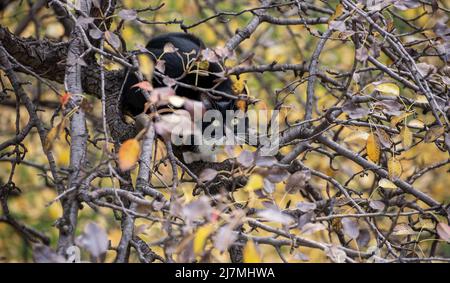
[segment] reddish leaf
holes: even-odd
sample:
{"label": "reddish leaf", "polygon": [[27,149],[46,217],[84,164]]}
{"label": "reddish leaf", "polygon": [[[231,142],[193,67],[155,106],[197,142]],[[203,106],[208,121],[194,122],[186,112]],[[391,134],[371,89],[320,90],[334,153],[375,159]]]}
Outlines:
{"label": "reddish leaf", "polygon": [[66,105],[70,100],[72,96],[69,92],[65,92],[64,94],[60,96],[60,103],[63,109],[64,109]]}
{"label": "reddish leaf", "polygon": [[131,88],[135,88],[136,87],[144,90],[150,92],[153,90],[153,87],[151,83],[147,81],[144,81],[140,82],[132,86]]}

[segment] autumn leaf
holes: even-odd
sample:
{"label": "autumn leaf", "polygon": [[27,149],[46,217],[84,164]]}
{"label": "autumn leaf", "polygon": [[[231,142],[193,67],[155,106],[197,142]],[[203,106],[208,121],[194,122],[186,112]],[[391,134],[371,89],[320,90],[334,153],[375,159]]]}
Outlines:
{"label": "autumn leaf", "polygon": [[366,146],[367,154],[370,160],[371,160],[375,163],[377,163],[379,162],[381,150],[380,149],[380,144],[378,139],[373,133],[371,134],[370,134],[367,140]]}
{"label": "autumn leaf", "polygon": [[233,83],[232,84],[232,90],[233,94],[238,95],[242,94],[245,88],[245,80],[241,78],[239,79],[232,79]]}
{"label": "autumn leaf", "polygon": [[389,148],[392,146],[392,143],[389,135],[383,129],[379,128],[377,128],[376,132],[379,139],[380,145],[381,143],[384,147]]}
{"label": "autumn leaf", "polygon": [[444,223],[438,223],[436,229],[437,232],[440,238],[445,241],[450,243],[450,226]]}
{"label": "autumn leaf", "polygon": [[253,241],[252,240],[248,240],[244,248],[243,253],[243,262],[246,263],[261,263],[262,261],[260,255],[259,255],[255,245]]}
{"label": "autumn leaf", "polygon": [[388,170],[389,178],[392,180],[398,179],[402,173],[403,170],[400,161],[394,157],[391,157],[388,161]]}
{"label": "autumn leaf", "polygon": [[209,62],[206,60],[202,60],[197,63],[197,68],[200,70],[208,70],[209,68]]}
{"label": "autumn leaf", "polygon": [[437,125],[430,128],[425,135],[424,140],[425,143],[431,143],[433,142],[441,136],[442,136],[445,130],[443,126],[442,126]]}
{"label": "autumn leaf", "polygon": [[416,103],[427,104],[429,104],[427,97],[424,95],[418,95],[415,100]]}
{"label": "autumn leaf", "polygon": [[373,209],[379,211],[380,211],[384,210],[385,206],[385,204],[381,201],[375,200],[373,200],[369,202],[369,206]]}
{"label": "autumn leaf", "polygon": [[198,228],[195,234],[194,239],[193,247],[195,255],[201,255],[203,252],[206,242],[208,238],[214,230],[214,226],[212,224],[208,224]]}
{"label": "autumn leaf", "polygon": [[401,131],[400,134],[401,139],[403,147],[406,150],[410,148],[412,146],[413,142],[413,135],[412,133],[407,126],[404,126]]}
{"label": "autumn leaf", "polygon": [[70,100],[72,95],[68,92],[65,92],[64,94],[60,96],[60,103],[63,109],[64,109],[67,104]]}
{"label": "autumn leaf", "polygon": [[390,19],[387,23],[387,27],[386,28],[388,32],[392,32],[394,30],[395,26],[393,21],[391,20]]}
{"label": "autumn leaf", "polygon": [[398,96],[400,95],[400,90],[398,86],[396,84],[392,83],[380,83],[382,84],[377,84],[374,89],[384,94]]}
{"label": "autumn leaf", "polygon": [[240,110],[244,112],[246,111],[247,107],[247,102],[244,100],[238,99],[240,100],[236,100],[235,104],[238,110]]}
{"label": "autumn leaf", "polygon": [[143,81],[141,82],[140,82],[132,86],[131,88],[136,88],[136,87],[146,91],[150,91],[149,92],[153,90],[153,87],[151,83],[147,81]]}
{"label": "autumn leaf", "polygon": [[116,49],[119,49],[121,46],[121,42],[119,36],[114,33],[110,31],[106,31],[105,33],[105,37],[107,41],[110,45]]}
{"label": "autumn leaf", "polygon": [[58,127],[56,126],[57,127],[53,127],[48,133],[45,140],[44,147],[44,151],[47,152],[51,150],[53,146],[53,142],[56,140],[58,133]]}
{"label": "autumn leaf", "polygon": [[262,176],[258,174],[252,174],[249,179],[245,187],[245,189],[249,191],[253,191],[257,189],[265,187],[264,186],[264,181]]}
{"label": "autumn leaf", "polygon": [[368,137],[369,137],[369,133],[362,131],[358,130],[354,130],[346,136],[343,141],[344,142],[348,143],[350,142],[362,140],[360,141],[367,141]]}
{"label": "autumn leaf", "polygon": [[283,213],[277,209],[269,208],[271,209],[268,209],[262,210],[257,213],[258,216],[268,221],[280,223],[287,225],[293,222],[294,220],[290,215]]}
{"label": "autumn leaf", "polygon": [[356,220],[353,220],[349,218],[346,218],[342,219],[343,230],[344,234],[348,236],[349,238],[357,240],[356,239],[358,238],[360,231],[358,223]]}
{"label": "autumn leaf", "polygon": [[341,15],[343,14],[344,10],[344,6],[342,4],[338,4],[336,7],[336,9],[332,16],[330,17],[328,21],[331,22],[333,21]]}
{"label": "autumn leaf", "polygon": [[392,118],[391,121],[391,125],[392,127],[396,127],[397,124],[405,119],[409,116],[413,114],[413,112],[406,112],[398,116]]}
{"label": "autumn leaf", "polygon": [[421,121],[418,119],[413,119],[409,121],[407,125],[409,126],[407,127],[417,128],[421,128],[422,130],[425,126],[425,124]]}
{"label": "autumn leaf", "polygon": [[404,223],[400,223],[395,226],[392,233],[394,235],[401,236],[405,236],[417,234],[408,224]]}
{"label": "autumn leaf", "polygon": [[44,145],[44,150],[45,152],[49,152],[53,147],[54,142],[57,140],[64,129],[67,123],[68,119],[64,117],[59,124],[51,129],[48,133],[45,140]]}
{"label": "autumn leaf", "polygon": [[301,232],[304,235],[310,235],[315,233],[326,229],[325,225],[321,223],[307,223],[302,227]]}
{"label": "autumn leaf", "polygon": [[396,189],[397,187],[394,183],[387,179],[383,178],[384,179],[381,179],[378,183],[379,186],[386,189]]}
{"label": "autumn leaf", "polygon": [[118,153],[118,158],[119,166],[122,171],[126,171],[130,169],[135,165],[138,160],[140,151],[140,143],[135,139],[130,139],[126,141],[125,141],[121,146]]}

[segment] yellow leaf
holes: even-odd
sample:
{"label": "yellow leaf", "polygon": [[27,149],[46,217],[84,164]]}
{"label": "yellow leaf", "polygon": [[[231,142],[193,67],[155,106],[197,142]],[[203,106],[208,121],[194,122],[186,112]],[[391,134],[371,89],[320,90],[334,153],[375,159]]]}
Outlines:
{"label": "yellow leaf", "polygon": [[60,23],[56,21],[55,22],[48,25],[46,29],[46,35],[49,37],[55,38],[59,38],[63,36],[65,31],[64,26]]}
{"label": "yellow leaf", "polygon": [[398,116],[392,118],[391,121],[391,125],[392,127],[396,127],[396,125],[400,122],[405,119],[412,114],[414,113],[412,112],[408,112],[404,113]]}
{"label": "yellow leaf", "polygon": [[369,135],[369,133],[357,130],[356,131],[352,131],[349,135],[345,137],[343,141],[347,143],[350,142],[357,140],[364,140],[364,141],[368,139]]}
{"label": "yellow leaf", "polygon": [[402,173],[403,170],[400,161],[395,158],[396,157],[391,157],[388,161],[388,170],[389,178],[392,180],[398,179]]}
{"label": "yellow leaf", "polygon": [[118,155],[119,166],[122,171],[126,171],[132,168],[136,163],[139,157],[140,150],[140,146],[139,142],[135,139],[129,139],[122,144],[119,150]]}
{"label": "yellow leaf", "polygon": [[424,128],[424,123],[421,121],[417,119],[413,119],[408,122],[408,127],[419,128]]}
{"label": "yellow leaf", "polygon": [[404,223],[400,223],[394,227],[392,234],[398,236],[404,236],[417,234],[408,224]]}
{"label": "yellow leaf", "polygon": [[377,137],[372,133],[368,137],[366,146],[367,154],[370,160],[371,160],[375,163],[378,163],[380,158],[380,152],[381,154],[380,148],[380,144]]}
{"label": "yellow leaf", "polygon": [[344,10],[344,6],[342,4],[338,4],[336,7],[336,9],[333,15],[329,18],[328,22],[332,22],[333,21],[341,15],[343,14]]}
{"label": "yellow leaf", "polygon": [[65,143],[57,142],[55,142],[52,149],[54,156],[55,154],[56,161],[58,166],[60,166],[64,167],[69,165],[70,163],[70,152],[69,145]]}
{"label": "yellow leaf", "polygon": [[243,262],[246,263],[260,263],[262,262],[260,257],[256,249],[256,247],[253,241],[252,240],[248,240],[244,248],[243,253]]}
{"label": "yellow leaf", "polygon": [[48,212],[50,219],[54,221],[61,217],[62,213],[63,213],[62,208],[59,202],[55,202],[57,203],[53,203],[48,209]]}
{"label": "yellow leaf", "polygon": [[412,146],[413,142],[413,135],[411,131],[410,131],[408,127],[404,126],[402,130],[401,131],[400,135],[403,147],[406,150],[410,148]]}
{"label": "yellow leaf", "polygon": [[245,80],[242,78],[238,79],[232,79],[233,83],[232,84],[232,90],[233,94],[238,95],[242,94],[245,88]]}
{"label": "yellow leaf", "polygon": [[154,68],[154,64],[150,57],[144,54],[142,54],[138,56],[139,64],[139,69],[143,75],[144,75],[147,80],[151,80],[153,76]]}
{"label": "yellow leaf", "polygon": [[44,151],[46,152],[50,151],[53,147],[55,139],[56,140],[57,140],[64,129],[66,125],[67,121],[67,118],[63,118],[59,124],[51,129],[48,133],[45,140],[44,145]]}
{"label": "yellow leaf", "polygon": [[386,189],[396,189],[397,187],[394,183],[387,179],[383,178],[384,179],[381,179],[378,183],[379,186]]}
{"label": "yellow leaf", "polygon": [[419,95],[418,97],[417,95],[416,101],[417,103],[428,104],[428,100],[426,96],[424,95]]}
{"label": "yellow leaf", "polygon": [[197,63],[197,65],[198,69],[203,70],[208,70],[209,68],[209,62],[207,60],[203,60]]}
{"label": "yellow leaf", "polygon": [[203,253],[204,247],[208,238],[210,235],[214,230],[214,226],[212,224],[208,224],[198,228],[195,234],[193,247],[195,255],[200,255]]}
{"label": "yellow leaf", "polygon": [[382,83],[375,86],[375,90],[376,90],[382,93],[389,95],[399,96],[400,92],[399,88],[396,84],[392,83]]}
{"label": "yellow leaf", "polygon": [[395,27],[394,22],[390,20],[387,22],[387,28],[386,28],[388,32],[392,32]]}
{"label": "yellow leaf", "polygon": [[437,139],[443,134],[445,130],[443,126],[442,126],[437,125],[430,128],[425,135],[424,140],[425,143],[431,143],[435,141]]}
{"label": "yellow leaf", "polygon": [[56,140],[58,132],[58,127],[53,127],[48,133],[45,140],[44,147],[44,151],[47,152],[51,150],[53,146],[53,142]]}
{"label": "yellow leaf", "polygon": [[249,179],[245,187],[246,190],[249,191],[253,191],[264,187],[264,184],[263,177],[257,174],[252,174]]}

